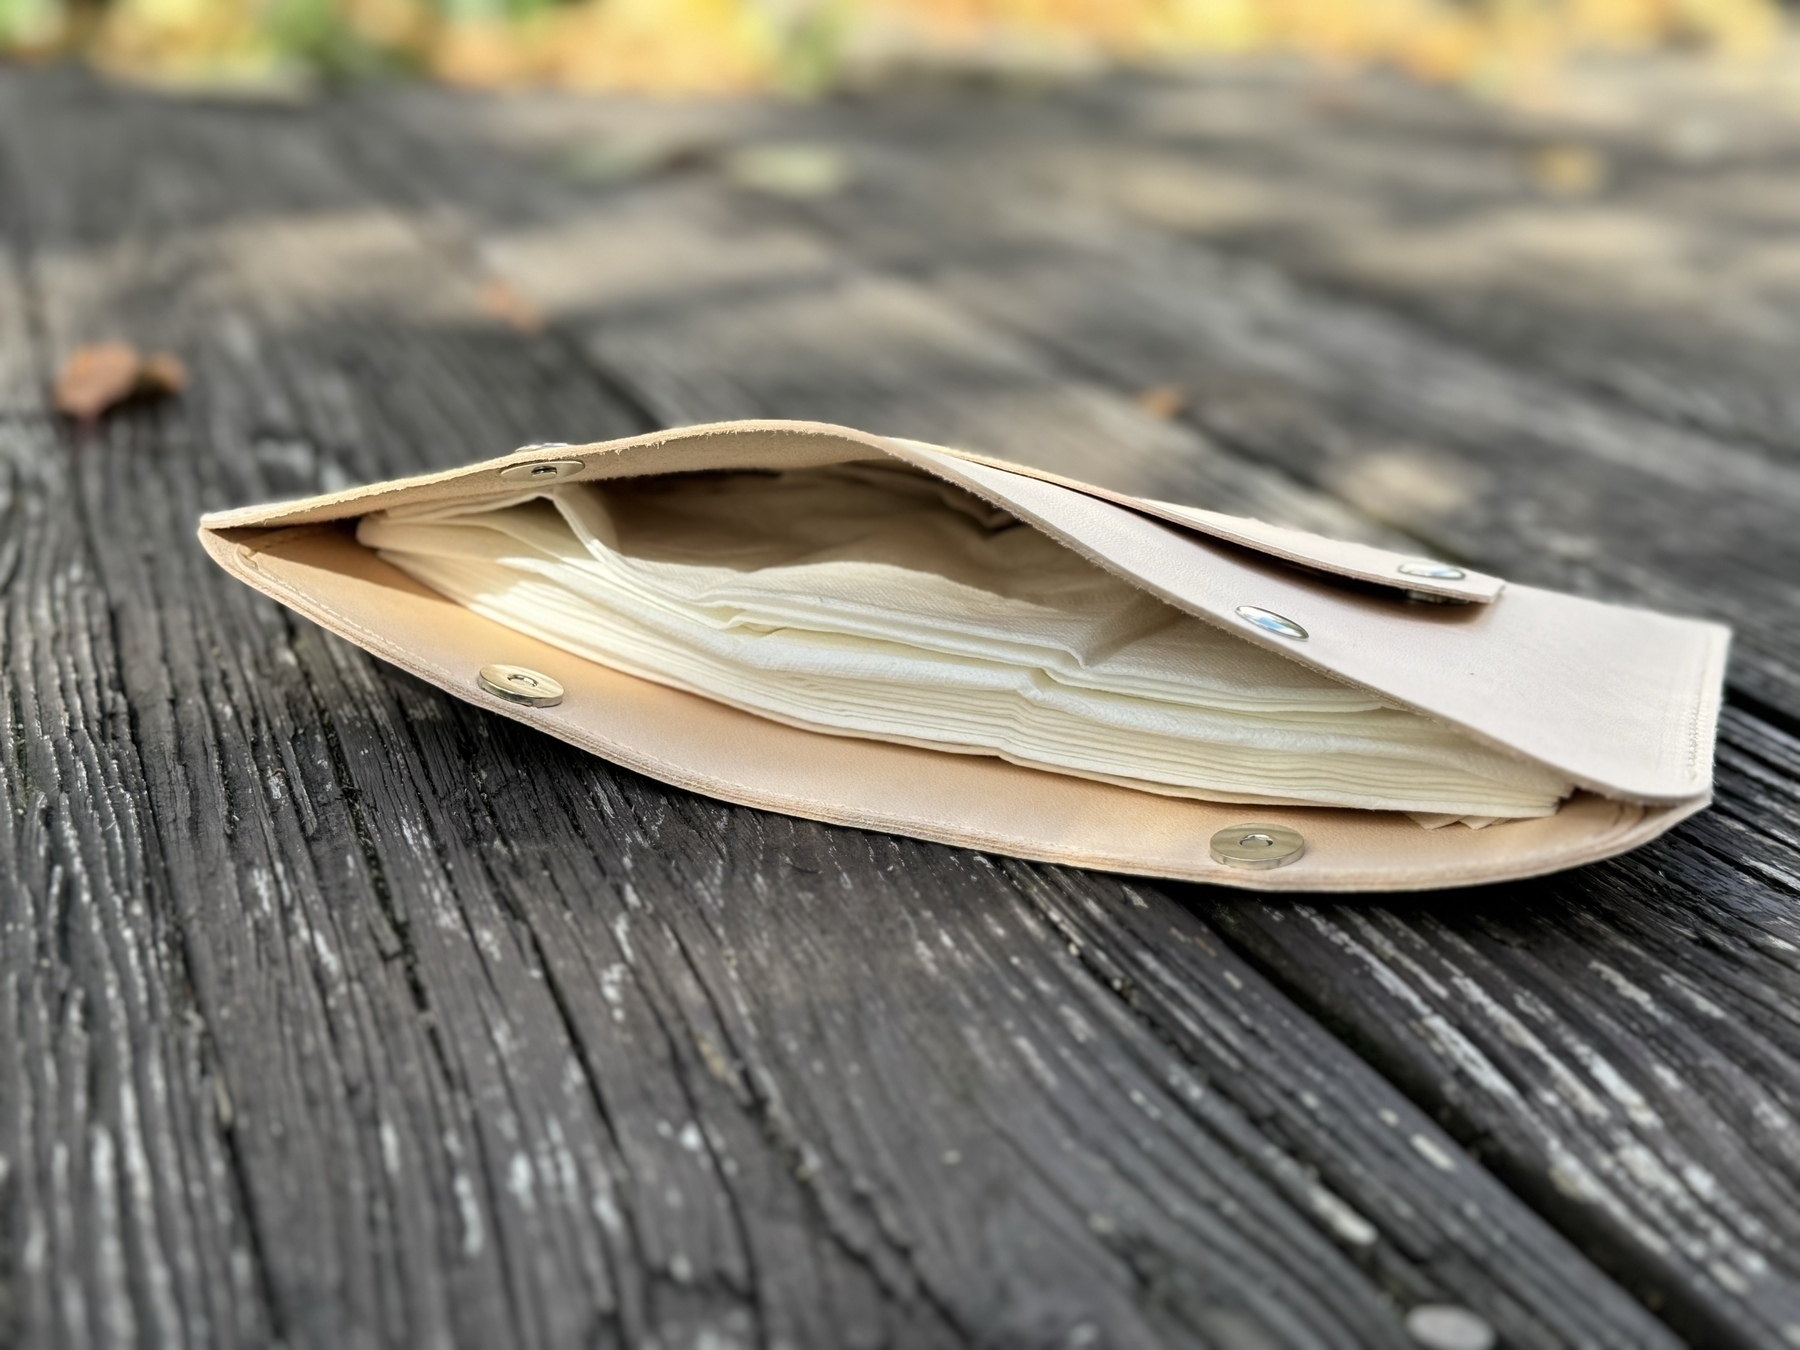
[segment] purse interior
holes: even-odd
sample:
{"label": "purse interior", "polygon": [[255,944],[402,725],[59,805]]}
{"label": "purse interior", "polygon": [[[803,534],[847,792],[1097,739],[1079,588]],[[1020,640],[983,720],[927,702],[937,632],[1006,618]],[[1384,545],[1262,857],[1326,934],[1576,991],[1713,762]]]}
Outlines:
{"label": "purse interior", "polygon": [[1566,778],[1178,609],[961,488],[891,458],[773,472],[682,474],[534,488],[506,497],[457,501],[377,513],[360,520],[356,538],[419,582],[491,620],[584,659],[812,731],[978,755],[1164,795],[1243,803],[1404,811],[1428,828],[1552,815],[1574,787]]}

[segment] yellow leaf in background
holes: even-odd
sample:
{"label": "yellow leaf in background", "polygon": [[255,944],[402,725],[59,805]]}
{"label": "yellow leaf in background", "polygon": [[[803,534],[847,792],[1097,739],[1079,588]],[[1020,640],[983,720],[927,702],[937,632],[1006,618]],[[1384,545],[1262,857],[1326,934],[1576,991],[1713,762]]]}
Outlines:
{"label": "yellow leaf in background", "polygon": [[1173,0],[1168,8],[1164,30],[1164,47],[1178,51],[1184,49],[1230,53],[1247,52],[1265,44],[1268,37],[1268,18],[1264,5],[1255,0]]}
{"label": "yellow leaf in background", "polygon": [[1427,81],[1448,82],[1463,80],[1478,68],[1487,49],[1483,34],[1477,24],[1466,14],[1434,16],[1406,37],[1395,52],[1396,63],[1410,74]]}
{"label": "yellow leaf in background", "polygon": [[582,4],[550,12],[539,49],[538,69],[544,78],[565,87],[675,94],[725,94],[766,89],[775,81],[779,57],[771,28],[757,7],[739,0],[588,0]]}
{"label": "yellow leaf in background", "polygon": [[1608,176],[1608,165],[1604,156],[1592,148],[1576,144],[1560,144],[1543,147],[1532,154],[1528,162],[1530,178],[1541,190],[1554,196],[1579,197],[1591,196],[1603,188]]}
{"label": "yellow leaf in background", "polygon": [[1783,35],[1784,24],[1781,11],[1775,6],[1756,0],[1690,0],[1680,7],[1689,25],[1701,34],[1722,56],[1743,60],[1757,60],[1765,57],[1775,50]]}
{"label": "yellow leaf in background", "polygon": [[484,313],[527,335],[537,334],[544,329],[546,320],[543,311],[536,303],[504,281],[496,279],[487,282],[482,286],[478,299],[479,306]]}
{"label": "yellow leaf in background", "polygon": [[1568,17],[1571,28],[1585,37],[1620,47],[1642,46],[1655,42],[1667,25],[1669,6],[1661,0],[1571,0]]}
{"label": "yellow leaf in background", "polygon": [[1168,420],[1177,416],[1187,408],[1189,399],[1185,391],[1176,385],[1157,385],[1140,390],[1136,396],[1137,403],[1144,411],[1161,420]]}
{"label": "yellow leaf in background", "polygon": [[414,65],[458,83],[491,86],[543,83],[578,89],[698,95],[822,89],[841,79],[931,63],[1042,73],[1094,70],[1110,61],[1271,50],[1292,51],[1334,67],[1386,63],[1428,80],[1461,82],[1515,92],[1537,88],[1578,52],[1685,45],[1736,61],[1756,61],[1777,50],[1786,29],[1779,0],[0,0],[0,55],[21,53],[63,34],[85,34],[86,54],[112,73],[161,83],[274,89],[314,74]]}
{"label": "yellow leaf in background", "polygon": [[303,69],[278,48],[260,24],[259,10],[235,0],[116,0],[104,10],[93,40],[92,56],[101,68],[126,79],[179,88],[203,88],[215,92],[270,93],[289,98],[307,78]]}
{"label": "yellow leaf in background", "polygon": [[431,69],[438,77],[451,83],[479,87],[496,87],[522,82],[531,72],[519,35],[512,27],[499,20],[465,20],[448,25],[437,38],[431,53]]}
{"label": "yellow leaf in background", "polygon": [[380,49],[397,50],[414,50],[424,42],[435,24],[435,15],[428,0],[341,0],[342,15],[350,29],[365,41]]}

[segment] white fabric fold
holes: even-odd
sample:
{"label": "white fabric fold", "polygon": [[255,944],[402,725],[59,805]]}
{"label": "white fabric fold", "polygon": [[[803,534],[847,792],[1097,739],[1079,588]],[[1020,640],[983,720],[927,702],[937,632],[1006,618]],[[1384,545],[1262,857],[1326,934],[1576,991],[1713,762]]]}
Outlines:
{"label": "white fabric fold", "polygon": [[1217,800],[1403,810],[1456,818],[1549,815],[1571,786],[1553,773],[1267,651],[1163,603],[959,489],[900,466],[865,463],[771,474],[697,475],[551,488],[512,498],[378,513],[360,521],[357,538],[422,583],[493,620],[591,660],[808,729],[977,753],[1161,793]]}

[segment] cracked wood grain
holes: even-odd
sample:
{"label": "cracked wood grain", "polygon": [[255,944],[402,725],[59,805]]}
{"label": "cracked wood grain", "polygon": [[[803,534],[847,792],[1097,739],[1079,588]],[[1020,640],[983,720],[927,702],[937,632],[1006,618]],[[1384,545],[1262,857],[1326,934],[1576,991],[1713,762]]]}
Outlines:
{"label": "cracked wood grain", "polygon": [[1473,906],[1450,898],[1367,908],[1335,905],[1270,906],[1194,894],[1195,906],[1285,987],[1434,1112],[1471,1151],[1587,1247],[1698,1344],[1757,1346],[1800,1338],[1800,1280],[1795,1266],[1797,1162],[1792,1118],[1800,1092],[1795,899],[1800,892],[1800,831],[1795,830],[1800,741],[1744,712],[1726,711],[1718,804],[1651,849],[1533,887],[1496,887]]}
{"label": "cracked wood grain", "polygon": [[[1305,930],[1285,907],[1209,897],[1203,910],[1300,999],[1397,1077],[1497,1170],[1699,1342],[1753,1345],[1797,1335],[1785,1121],[1791,1106],[1784,937],[1739,935],[1746,906],[1760,924],[1785,925],[1796,887],[1792,727],[1796,669],[1784,621],[1796,604],[1792,522],[1799,479],[1756,447],[1665,425],[1531,370],[1517,371],[1364,305],[1319,295],[1272,273],[1131,230],[1072,219],[1012,184],[983,203],[974,191],[978,149],[958,174],[922,160],[905,186],[819,207],[821,219],[853,248],[866,227],[884,260],[1119,386],[1168,381],[1188,391],[1191,417],[1227,446],[1294,471],[1476,564],[1587,591],[1737,619],[1742,652],[1732,674],[1745,708],[1727,715],[1719,807],[1646,854],[1529,887],[1445,898],[1431,909],[1338,906],[1328,941],[1299,939]],[[1698,967],[1679,942],[1632,939],[1657,914],[1683,939],[1734,953]],[[950,196],[964,204],[957,237],[933,234],[916,205]],[[1561,944],[1530,945],[1512,916],[1527,896]],[[1730,1030],[1730,997],[1748,990],[1759,1035]],[[1528,1042],[1532,1054],[1483,1057],[1493,1039]],[[1614,947],[1632,953],[1630,977],[1608,962]],[[1487,984],[1461,975],[1479,952]],[[1646,989],[1677,997],[1673,1014]]]}
{"label": "cracked wood grain", "polygon": [[[1293,71],[1267,70],[1209,82],[1123,81],[1095,93],[1072,130],[1079,141],[1039,166],[1090,203],[1275,264],[1286,274],[1371,299],[1475,350],[1645,411],[1659,420],[1739,442],[1792,466],[1800,452],[1800,421],[1791,391],[1793,281],[1785,253],[1797,204],[1787,184],[1800,146],[1800,122],[1772,85],[1721,80],[1691,62],[1582,67],[1545,98],[1504,106],[1372,72],[1322,86]],[[1545,169],[1556,158],[1581,166],[1571,181]]]}
{"label": "cracked wood grain", "polygon": [[[701,802],[609,768],[379,666],[276,609],[210,567],[190,539],[202,508],[454,462],[524,438],[615,433],[642,424],[556,333],[528,340],[482,321],[469,256],[432,244],[431,226],[371,199],[306,115],[219,113],[101,92],[60,75],[10,74],[0,84],[8,181],[24,184],[28,211],[12,238],[41,317],[45,357],[117,330],[178,348],[196,378],[181,404],[134,410],[81,437],[37,419],[8,424],[9,521],[23,540],[4,606],[6,1017],[1,1310],[10,1334],[64,1344],[1401,1344],[1398,1311],[1420,1298],[1477,1307],[1518,1344],[1662,1344],[1667,1335],[1411,1105],[1157,891]],[[1138,907],[1204,959],[1182,957],[1178,979],[1136,945]],[[1057,403],[1051,374],[1015,355],[1008,376]]]}
{"label": "cracked wood grain", "polygon": [[[1791,730],[1800,700],[1786,616],[1800,604],[1792,524],[1800,478],[1760,448],[1670,426],[1531,369],[1517,370],[1366,305],[1321,295],[1273,273],[1136,231],[1072,218],[1019,189],[972,206],[974,177],[928,161],[888,197],[832,203],[819,214],[846,241],[878,216],[900,237],[910,222],[939,248],[878,239],[885,257],[936,288],[1123,387],[1168,381],[1189,394],[1189,416],[1228,447],[1289,470],[1480,566],[1623,599],[1734,619],[1741,630],[1732,679],[1744,708],[1727,713],[1718,807],[1651,851],[1551,881],[1413,906],[1334,906],[1324,940],[1280,906],[1208,896],[1201,910],[1292,993],[1404,1085],[1483,1159],[1687,1334],[1704,1344],[1758,1345],[1798,1336],[1786,1119],[1793,1099],[1784,928],[1798,889]],[[899,206],[952,196],[945,179],[963,188],[962,250]],[[1696,963],[1686,943],[1732,955]],[[1742,1023],[1725,1010],[1753,989]]]}
{"label": "cracked wood grain", "polygon": [[[678,327],[666,338],[683,355],[684,377],[690,387],[708,391],[710,415],[730,415],[748,410],[743,402],[731,403],[734,398],[749,400],[759,397],[759,388],[744,389],[762,356],[760,352],[738,361],[719,357],[719,348],[733,340],[719,334],[732,323],[709,310],[702,321],[683,314],[680,308],[671,304]],[[608,216],[615,210],[629,216],[643,209],[637,204],[618,205],[610,199],[593,213],[593,235],[582,248],[583,237],[569,218],[572,213],[566,194],[552,186],[533,193],[528,183],[505,180],[506,167],[502,165],[481,176],[479,181],[492,185],[499,179],[506,186],[496,189],[496,203],[502,202],[505,215],[492,237],[480,236],[495,256],[504,256],[505,240],[533,231],[532,205],[558,220],[557,228],[570,257],[603,255],[602,242],[612,238]],[[653,305],[628,304],[621,328],[620,344],[637,340],[647,325],[653,333],[670,320]],[[832,397],[831,372],[835,369],[829,359],[790,363],[795,368],[817,372],[817,397]],[[767,317],[758,307],[762,294],[746,277],[738,277],[739,289],[754,312]],[[928,381],[938,367],[931,353],[917,355],[920,382]],[[764,348],[796,342],[793,334],[763,334],[756,339]],[[880,372],[890,387],[904,383],[906,366]],[[1028,425],[1017,433],[1025,454],[1032,453],[1034,427]],[[577,325],[610,323],[609,318],[578,313],[572,321]],[[704,189],[683,184],[685,199],[691,201]],[[531,282],[529,270],[512,273],[523,285]],[[680,405],[673,415],[694,416],[690,406]],[[793,257],[801,250],[790,243],[782,256]],[[867,339],[866,335],[846,336],[846,345]],[[879,342],[887,331],[877,325],[873,341]],[[572,276],[578,289],[585,274],[576,270]],[[560,281],[570,280],[570,271],[558,272]],[[872,316],[864,313],[860,322],[874,324]]]}
{"label": "cracked wood grain", "polygon": [[[1793,468],[1762,446],[1667,423],[1543,363],[1513,366],[1399,317],[1134,227],[1080,216],[1007,164],[1011,141],[968,132],[997,124],[965,108],[924,114],[863,153],[869,179],[861,190],[801,209],[742,206],[751,220],[814,224],[846,254],[952,301],[1123,394],[1166,380],[1187,392],[1187,416],[1223,449],[1340,495],[1452,555],[1531,580],[1738,621],[1741,636],[1716,809],[1641,855],[1544,882],[1391,907],[1361,901],[1333,907],[1327,936],[1309,933],[1291,906],[1195,892],[1187,898],[1285,988],[1393,1076],[1479,1156],[1681,1330],[1704,1344],[1758,1345],[1797,1336],[1786,1127],[1792,1099],[1784,927],[1796,888],[1792,724],[1800,699],[1789,616],[1796,609]],[[509,155],[596,135],[606,115],[566,105],[515,118],[489,137]],[[576,216],[567,187],[529,189],[530,169],[516,169],[494,237],[530,230],[531,207]],[[681,346],[689,384],[731,400],[726,376],[740,369],[715,334]],[[602,238],[608,213],[635,209],[612,194],[584,199]],[[877,107],[853,125],[876,140],[888,111]],[[1745,999],[1741,1028],[1713,1016]],[[1053,139],[1028,118],[1014,116],[1020,134]],[[1690,941],[1730,956],[1696,963]],[[776,128],[783,135],[809,126],[804,112]]]}

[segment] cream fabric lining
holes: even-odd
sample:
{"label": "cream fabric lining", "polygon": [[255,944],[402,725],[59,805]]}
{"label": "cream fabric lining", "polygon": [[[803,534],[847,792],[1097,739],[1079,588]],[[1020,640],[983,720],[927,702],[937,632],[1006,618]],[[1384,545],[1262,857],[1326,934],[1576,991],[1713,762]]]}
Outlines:
{"label": "cream fabric lining", "polygon": [[424,584],[495,621],[602,664],[810,729],[981,754],[1165,794],[1214,800],[1392,809],[1448,818],[1546,816],[1572,788],[1559,776],[1296,664],[1164,604],[958,488],[886,461],[766,474],[694,475],[542,489],[514,497],[376,513],[359,522],[358,539]]}

